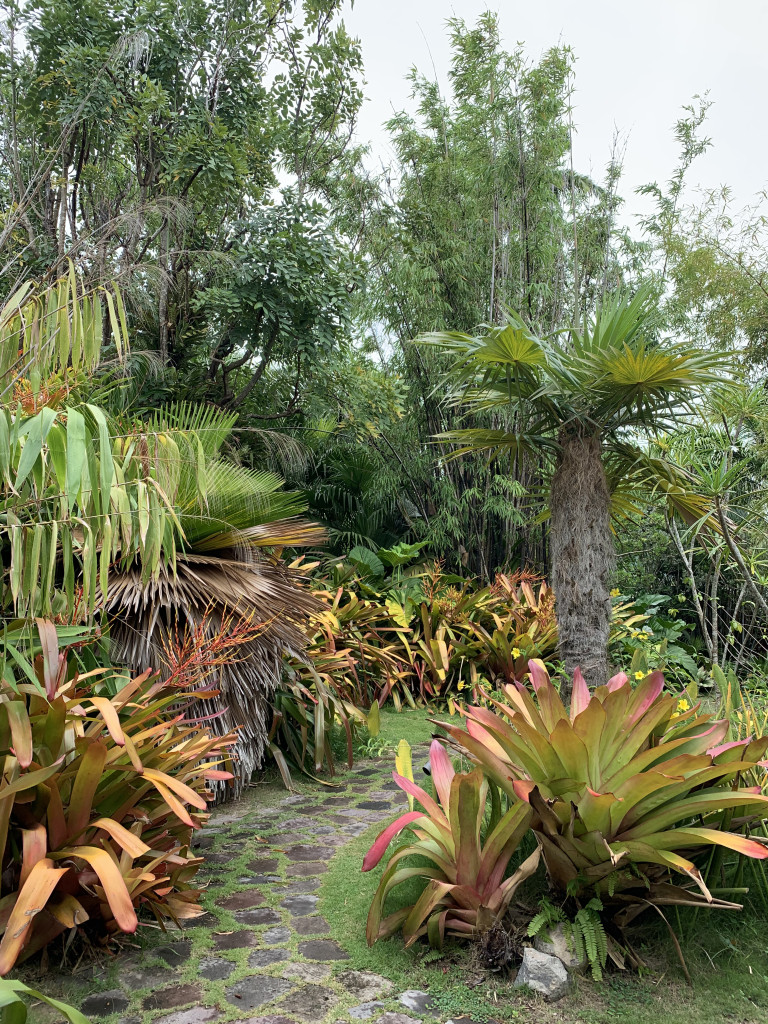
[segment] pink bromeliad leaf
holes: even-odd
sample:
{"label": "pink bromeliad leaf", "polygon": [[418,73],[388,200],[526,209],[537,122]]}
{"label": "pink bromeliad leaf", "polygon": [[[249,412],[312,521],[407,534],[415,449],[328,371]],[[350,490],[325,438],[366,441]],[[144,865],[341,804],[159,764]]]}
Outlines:
{"label": "pink bromeliad leaf", "polygon": [[423,812],[412,811],[401,816],[384,829],[376,839],[364,858],[362,868],[363,872],[369,871],[378,864],[394,836],[411,823],[426,816]]}

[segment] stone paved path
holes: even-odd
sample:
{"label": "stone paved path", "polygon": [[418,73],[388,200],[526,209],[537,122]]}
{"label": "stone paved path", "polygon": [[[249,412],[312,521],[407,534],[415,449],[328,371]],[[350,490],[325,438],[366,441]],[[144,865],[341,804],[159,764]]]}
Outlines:
{"label": "stone paved path", "polygon": [[[348,969],[346,950],[329,936],[329,926],[317,909],[322,877],[337,850],[375,823],[383,822],[405,807],[402,795],[391,780],[393,757],[358,765],[338,788],[315,787],[310,794],[284,796],[271,806],[260,806],[258,790],[243,801],[220,808],[198,840],[207,860],[200,875],[210,884],[204,902],[207,915],[190,923],[182,936],[170,933],[162,943],[140,953],[123,953],[109,976],[92,978],[81,1008],[93,1021],[103,1024],[219,1024],[235,1020],[245,1024],[297,1024],[367,1020],[374,1024],[410,1024],[433,1019],[427,993],[393,991],[391,982],[376,974]],[[416,759],[426,753],[415,749]]]}

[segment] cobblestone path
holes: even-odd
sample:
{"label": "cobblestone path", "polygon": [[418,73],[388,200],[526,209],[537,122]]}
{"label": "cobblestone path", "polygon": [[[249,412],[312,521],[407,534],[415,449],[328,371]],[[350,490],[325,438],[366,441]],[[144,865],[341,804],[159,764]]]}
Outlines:
{"label": "cobblestone path", "polygon": [[[217,810],[197,843],[207,859],[200,875],[208,884],[205,916],[191,921],[181,937],[175,932],[143,951],[123,953],[109,972],[94,970],[80,1008],[96,1024],[221,1024],[234,1020],[246,1024],[315,1024],[367,1020],[374,1024],[411,1024],[432,1019],[427,992],[395,992],[390,981],[373,973],[348,969],[344,947],[329,937],[329,926],[317,909],[322,878],[337,850],[375,823],[387,821],[404,806],[403,797],[391,779],[393,757],[357,766],[336,789],[318,786],[308,794],[283,796],[273,806],[259,806],[258,793]],[[413,750],[416,758],[426,755],[426,748]]]}

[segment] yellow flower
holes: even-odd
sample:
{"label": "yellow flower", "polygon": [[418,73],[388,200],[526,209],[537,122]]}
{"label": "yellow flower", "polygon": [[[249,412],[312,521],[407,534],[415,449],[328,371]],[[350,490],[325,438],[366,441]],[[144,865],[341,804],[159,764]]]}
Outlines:
{"label": "yellow flower", "polygon": [[459,690],[460,691],[464,689],[466,685],[465,682],[461,681],[457,684],[457,690]]}
{"label": "yellow flower", "polygon": [[620,596],[620,589],[618,588],[613,588],[610,592],[610,596],[612,597],[616,597]]}
{"label": "yellow flower", "polygon": [[515,647],[513,647],[511,652],[513,657],[516,658],[520,657],[521,652],[519,648]]}
{"label": "yellow flower", "polygon": [[686,711],[690,709],[690,705],[687,699],[682,698],[678,701],[677,708],[677,712],[682,712]]}
{"label": "yellow flower", "polygon": [[634,678],[637,680],[643,679],[645,677],[646,673],[642,671],[639,670],[634,673]]}

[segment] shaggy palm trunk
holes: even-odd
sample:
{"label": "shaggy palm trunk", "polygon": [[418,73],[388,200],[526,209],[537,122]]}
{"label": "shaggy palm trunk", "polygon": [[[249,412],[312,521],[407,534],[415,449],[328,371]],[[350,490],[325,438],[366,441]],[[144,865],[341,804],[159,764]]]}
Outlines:
{"label": "shaggy palm trunk", "polygon": [[559,436],[560,450],[551,488],[550,520],[551,577],[556,599],[555,609],[559,633],[560,650],[569,678],[579,666],[590,688],[604,684],[608,675],[608,645],[611,617],[610,582],[615,559],[615,552],[610,520],[610,496],[601,456],[600,436],[581,427],[564,429]]}

